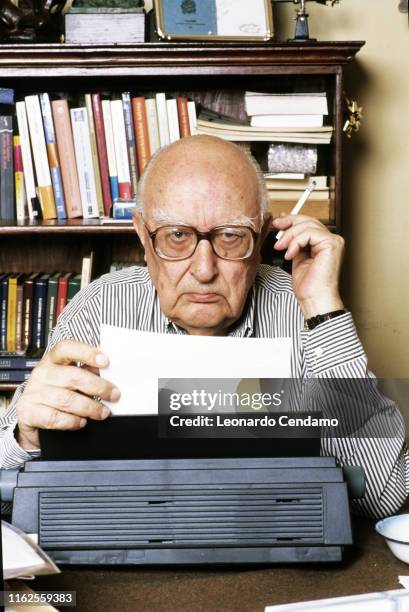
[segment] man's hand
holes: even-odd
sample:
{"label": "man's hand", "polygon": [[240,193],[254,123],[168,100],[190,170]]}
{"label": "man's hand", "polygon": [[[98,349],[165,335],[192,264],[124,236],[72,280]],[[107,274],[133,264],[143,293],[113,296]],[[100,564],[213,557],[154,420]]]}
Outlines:
{"label": "man's hand", "polygon": [[318,220],[302,215],[284,215],[274,219],[272,224],[275,229],[285,231],[282,237],[273,247],[278,250],[286,250],[284,258],[292,262],[292,279],[293,289],[302,311],[306,319],[321,314],[344,308],[339,292],[339,279],[344,249],[344,239],[338,235],[333,234]]}
{"label": "man's hand", "polygon": [[[77,430],[85,426],[88,418],[99,420],[107,418],[110,413],[109,409],[91,397],[97,396],[104,400],[117,401],[120,396],[119,390],[111,383],[98,375],[98,368],[108,366],[108,358],[99,349],[77,341],[65,340],[55,345],[41,360],[32,373],[28,383],[16,406],[18,422],[18,443],[27,450],[39,448],[38,429]],[[80,361],[85,367],[76,367]]]}

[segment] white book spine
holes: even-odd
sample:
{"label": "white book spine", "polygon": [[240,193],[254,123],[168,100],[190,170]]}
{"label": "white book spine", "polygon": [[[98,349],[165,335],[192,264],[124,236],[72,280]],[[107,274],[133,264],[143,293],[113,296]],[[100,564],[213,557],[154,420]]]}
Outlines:
{"label": "white book spine", "polygon": [[51,187],[51,176],[49,167],[41,110],[39,99],[37,95],[25,97],[27,116],[31,139],[33,150],[33,155],[38,185],[40,187]]}
{"label": "white book spine", "polygon": [[157,110],[156,103],[156,99],[150,98],[146,100],[146,107],[148,127],[151,156],[160,148],[160,142],[158,120]]}
{"label": "white book spine", "polygon": [[250,125],[254,127],[301,127],[299,128],[308,127],[319,127],[323,126],[323,115],[317,114],[319,115],[272,115],[259,115],[251,117]]}
{"label": "white book spine", "polygon": [[83,214],[84,219],[99,217],[98,203],[96,189],[92,158],[87,112],[85,107],[70,109],[76,160],[80,189]]}
{"label": "white book spine", "polygon": [[23,166],[25,187],[28,205],[29,216],[30,220],[34,220],[36,215],[34,214],[32,202],[36,197],[36,193],[33,166],[31,152],[30,140],[25,103],[21,101],[16,103],[16,111],[18,127],[19,132]]}
{"label": "white book spine", "polygon": [[180,139],[179,121],[178,114],[177,103],[176,99],[168,99],[167,102],[167,107],[169,130],[169,138],[171,143],[176,141]]}
{"label": "white book spine", "polygon": [[188,112],[190,131],[191,135],[197,135],[197,122],[196,105],[194,101],[188,101]]}
{"label": "white book spine", "polygon": [[113,132],[113,136],[118,177],[118,183],[130,183],[130,178],[129,161],[127,148],[126,133],[124,117],[122,100],[113,100],[111,103],[111,109]]}
{"label": "white book spine", "polygon": [[160,143],[161,147],[167,146],[170,142],[169,126],[167,109],[166,98],[165,93],[157,93],[156,96],[157,111],[159,130]]}
{"label": "white book spine", "polygon": [[113,133],[111,110],[111,102],[108,100],[102,100],[102,109],[104,126],[106,143],[107,152],[108,166],[110,176],[117,176],[117,168],[115,154],[114,138]]}

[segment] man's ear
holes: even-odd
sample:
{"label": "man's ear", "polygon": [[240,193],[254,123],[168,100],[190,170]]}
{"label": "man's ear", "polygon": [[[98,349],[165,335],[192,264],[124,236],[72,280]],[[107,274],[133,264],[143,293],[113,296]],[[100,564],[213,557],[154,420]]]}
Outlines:
{"label": "man's ear", "polygon": [[270,232],[271,232],[272,228],[272,221],[273,219],[271,214],[266,212],[263,216],[263,221],[259,239],[260,241],[260,246],[262,245]]}
{"label": "man's ear", "polygon": [[144,248],[145,248],[146,236],[146,229],[143,218],[141,213],[137,211],[135,211],[132,216],[132,220],[134,228]]}

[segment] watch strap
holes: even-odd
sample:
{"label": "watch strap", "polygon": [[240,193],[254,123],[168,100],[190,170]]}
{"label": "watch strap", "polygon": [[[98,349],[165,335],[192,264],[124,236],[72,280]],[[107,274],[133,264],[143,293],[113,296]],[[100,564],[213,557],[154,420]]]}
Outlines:
{"label": "watch strap", "polygon": [[338,309],[338,310],[316,315],[310,318],[305,320],[305,328],[308,330],[312,330],[320,324],[324,322],[345,314],[347,312],[346,309]]}

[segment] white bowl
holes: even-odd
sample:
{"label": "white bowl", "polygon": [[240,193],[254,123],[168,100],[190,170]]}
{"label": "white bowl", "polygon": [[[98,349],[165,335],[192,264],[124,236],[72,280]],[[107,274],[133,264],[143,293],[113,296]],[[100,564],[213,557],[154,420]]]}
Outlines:
{"label": "white bowl", "polygon": [[395,556],[402,561],[409,564],[409,514],[402,514],[386,518],[377,522],[375,526],[376,531],[385,538],[387,545]]}

